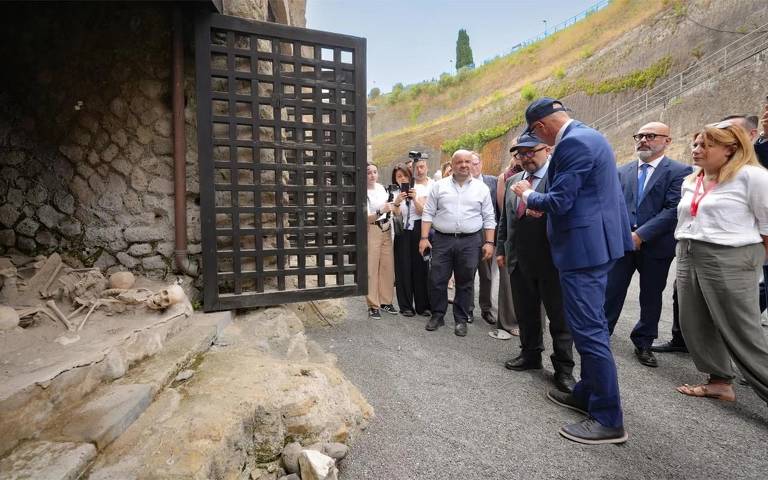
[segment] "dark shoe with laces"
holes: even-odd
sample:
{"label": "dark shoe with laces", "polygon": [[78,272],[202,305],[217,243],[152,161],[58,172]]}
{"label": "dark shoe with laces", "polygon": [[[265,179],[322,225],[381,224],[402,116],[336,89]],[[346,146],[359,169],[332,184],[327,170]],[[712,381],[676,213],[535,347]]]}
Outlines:
{"label": "dark shoe with laces", "polygon": [[650,348],[635,348],[635,354],[638,360],[641,364],[655,369],[658,365],[657,361]]}
{"label": "dark shoe with laces", "polygon": [[576,383],[574,378],[571,374],[563,372],[555,372],[553,380],[554,384],[558,391],[569,394],[571,393]]}
{"label": "dark shoe with laces", "polygon": [[516,371],[535,370],[543,368],[542,362],[540,358],[536,359],[527,358],[520,354],[519,356],[505,362],[505,368]]}
{"label": "dark shoe with laces", "polygon": [[577,400],[571,393],[567,393],[557,390],[549,390],[546,395],[549,400],[558,405],[580,413],[584,415],[588,415],[587,409],[587,405]]}
{"label": "dark shoe with laces", "polygon": [[444,319],[433,316],[429,320],[426,325],[425,329],[428,331],[433,331],[444,325]]}
{"label": "dark shoe with laces", "polygon": [[401,310],[400,314],[406,317],[413,317],[415,316],[415,312],[411,310]]}
{"label": "dark shoe with laces", "polygon": [[650,349],[652,352],[663,353],[669,353],[673,352],[688,353],[688,350],[685,344],[670,341],[651,346]]}
{"label": "dark shoe with laces", "polygon": [[373,308],[369,308],[368,312],[368,316],[373,319],[381,319],[381,315],[380,314],[379,309]]}
{"label": "dark shoe with laces", "polygon": [[608,444],[617,444],[627,442],[628,435],[623,427],[605,427],[592,417],[588,417],[582,421],[562,427],[559,431],[560,435],[575,442],[591,445]]}
{"label": "dark shoe with laces", "polygon": [[396,310],[392,304],[384,304],[386,305],[381,305],[381,310],[393,315],[397,315],[398,311]]}
{"label": "dark shoe with laces", "polygon": [[481,316],[486,322],[487,323],[491,325],[495,325],[496,324],[496,320],[492,313],[493,312],[482,312]]}
{"label": "dark shoe with laces", "polygon": [[457,323],[455,327],[455,335],[463,337],[467,335],[467,324],[463,322],[461,323]]}
{"label": "dark shoe with laces", "polygon": [[420,315],[426,317],[430,317],[432,316],[432,312],[428,309],[427,309],[420,313]]}

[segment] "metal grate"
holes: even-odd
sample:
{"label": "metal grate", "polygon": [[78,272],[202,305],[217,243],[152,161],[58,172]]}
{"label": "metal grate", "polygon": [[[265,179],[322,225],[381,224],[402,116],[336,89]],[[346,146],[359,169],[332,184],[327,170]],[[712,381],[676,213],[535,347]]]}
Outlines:
{"label": "metal grate", "polygon": [[207,311],[365,294],[367,289],[365,184],[366,140],[365,39],[213,14],[203,14],[197,19],[196,54],[202,239],[203,243],[204,307]]}

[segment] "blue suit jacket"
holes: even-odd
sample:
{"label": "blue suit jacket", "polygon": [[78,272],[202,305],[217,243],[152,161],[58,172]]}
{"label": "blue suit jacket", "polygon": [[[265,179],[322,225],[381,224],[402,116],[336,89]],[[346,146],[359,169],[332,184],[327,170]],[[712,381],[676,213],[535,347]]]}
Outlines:
{"label": "blue suit jacket", "polygon": [[605,138],[597,131],[575,120],[568,127],[553,153],[548,171],[549,189],[548,193],[532,192],[528,198],[528,208],[548,212],[548,232],[553,260],[557,268],[562,271],[598,266],[624,256],[626,251],[633,250],[630,227],[619,181],[613,151]]}
{"label": "blue suit jacket", "polygon": [[676,241],[674,236],[677,220],[677,206],[681,197],[681,185],[684,178],[693,171],[691,167],[670,159],[664,156],[647,183],[641,201],[637,206],[638,174],[638,164],[637,159],[622,166],[618,170],[630,224],[643,241],[641,248],[642,253],[653,258],[663,258],[674,257]]}

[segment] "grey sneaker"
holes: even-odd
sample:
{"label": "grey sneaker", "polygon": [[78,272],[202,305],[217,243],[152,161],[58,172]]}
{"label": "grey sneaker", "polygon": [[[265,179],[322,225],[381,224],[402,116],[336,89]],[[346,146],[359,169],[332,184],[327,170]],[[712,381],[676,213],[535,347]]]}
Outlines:
{"label": "grey sneaker", "polygon": [[385,304],[380,306],[383,311],[393,315],[397,315],[399,312],[395,309],[393,305],[389,304]]}
{"label": "grey sneaker", "polygon": [[559,431],[560,435],[575,442],[591,445],[606,444],[617,444],[627,442],[628,435],[623,427],[619,427],[613,428],[604,426],[592,417],[588,417],[580,422],[564,426]]}
{"label": "grey sneaker", "polygon": [[381,315],[380,314],[379,309],[373,308],[369,308],[368,315],[370,318],[375,319],[381,319]]}

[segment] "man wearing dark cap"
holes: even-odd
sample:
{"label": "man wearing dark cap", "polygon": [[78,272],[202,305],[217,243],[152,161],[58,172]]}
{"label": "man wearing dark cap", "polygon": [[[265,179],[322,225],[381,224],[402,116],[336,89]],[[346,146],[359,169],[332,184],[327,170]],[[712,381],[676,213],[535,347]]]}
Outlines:
{"label": "man wearing dark cap", "polygon": [[630,227],[616,168],[614,155],[609,144],[599,132],[571,119],[560,100],[545,97],[533,101],[526,110],[527,132],[533,133],[545,143],[555,147],[547,172],[549,190],[545,193],[534,191],[527,180],[520,181],[511,187],[529,209],[547,213],[547,227],[553,261],[559,271],[565,316],[581,359],[581,379],[575,386],[571,395],[552,389],[547,394],[548,398],[561,406],[586,414],[587,418],[580,422],[562,427],[558,433],[571,440],[586,444],[621,443],[626,441],[615,362],[610,347],[608,325],[603,309],[608,273],[616,260],[633,250]]}
{"label": "man wearing dark cap", "polygon": [[510,178],[505,185],[505,197],[497,235],[496,261],[501,269],[506,265],[509,275],[514,306],[517,314],[520,332],[521,354],[505,363],[507,369],[518,371],[542,368],[543,334],[544,317],[540,306],[543,302],[549,321],[549,329],[552,339],[553,353],[550,357],[555,371],[554,376],[555,387],[562,392],[570,394],[575,383],[572,374],[574,365],[572,348],[573,342],[564,317],[560,283],[558,272],[552,260],[546,229],[546,216],[540,212],[527,209],[524,202],[508,189],[520,180],[527,180],[536,192],[548,192],[549,179],[547,173],[551,148],[531,134],[523,134],[517,140],[517,144],[509,150],[521,164],[523,171]]}

